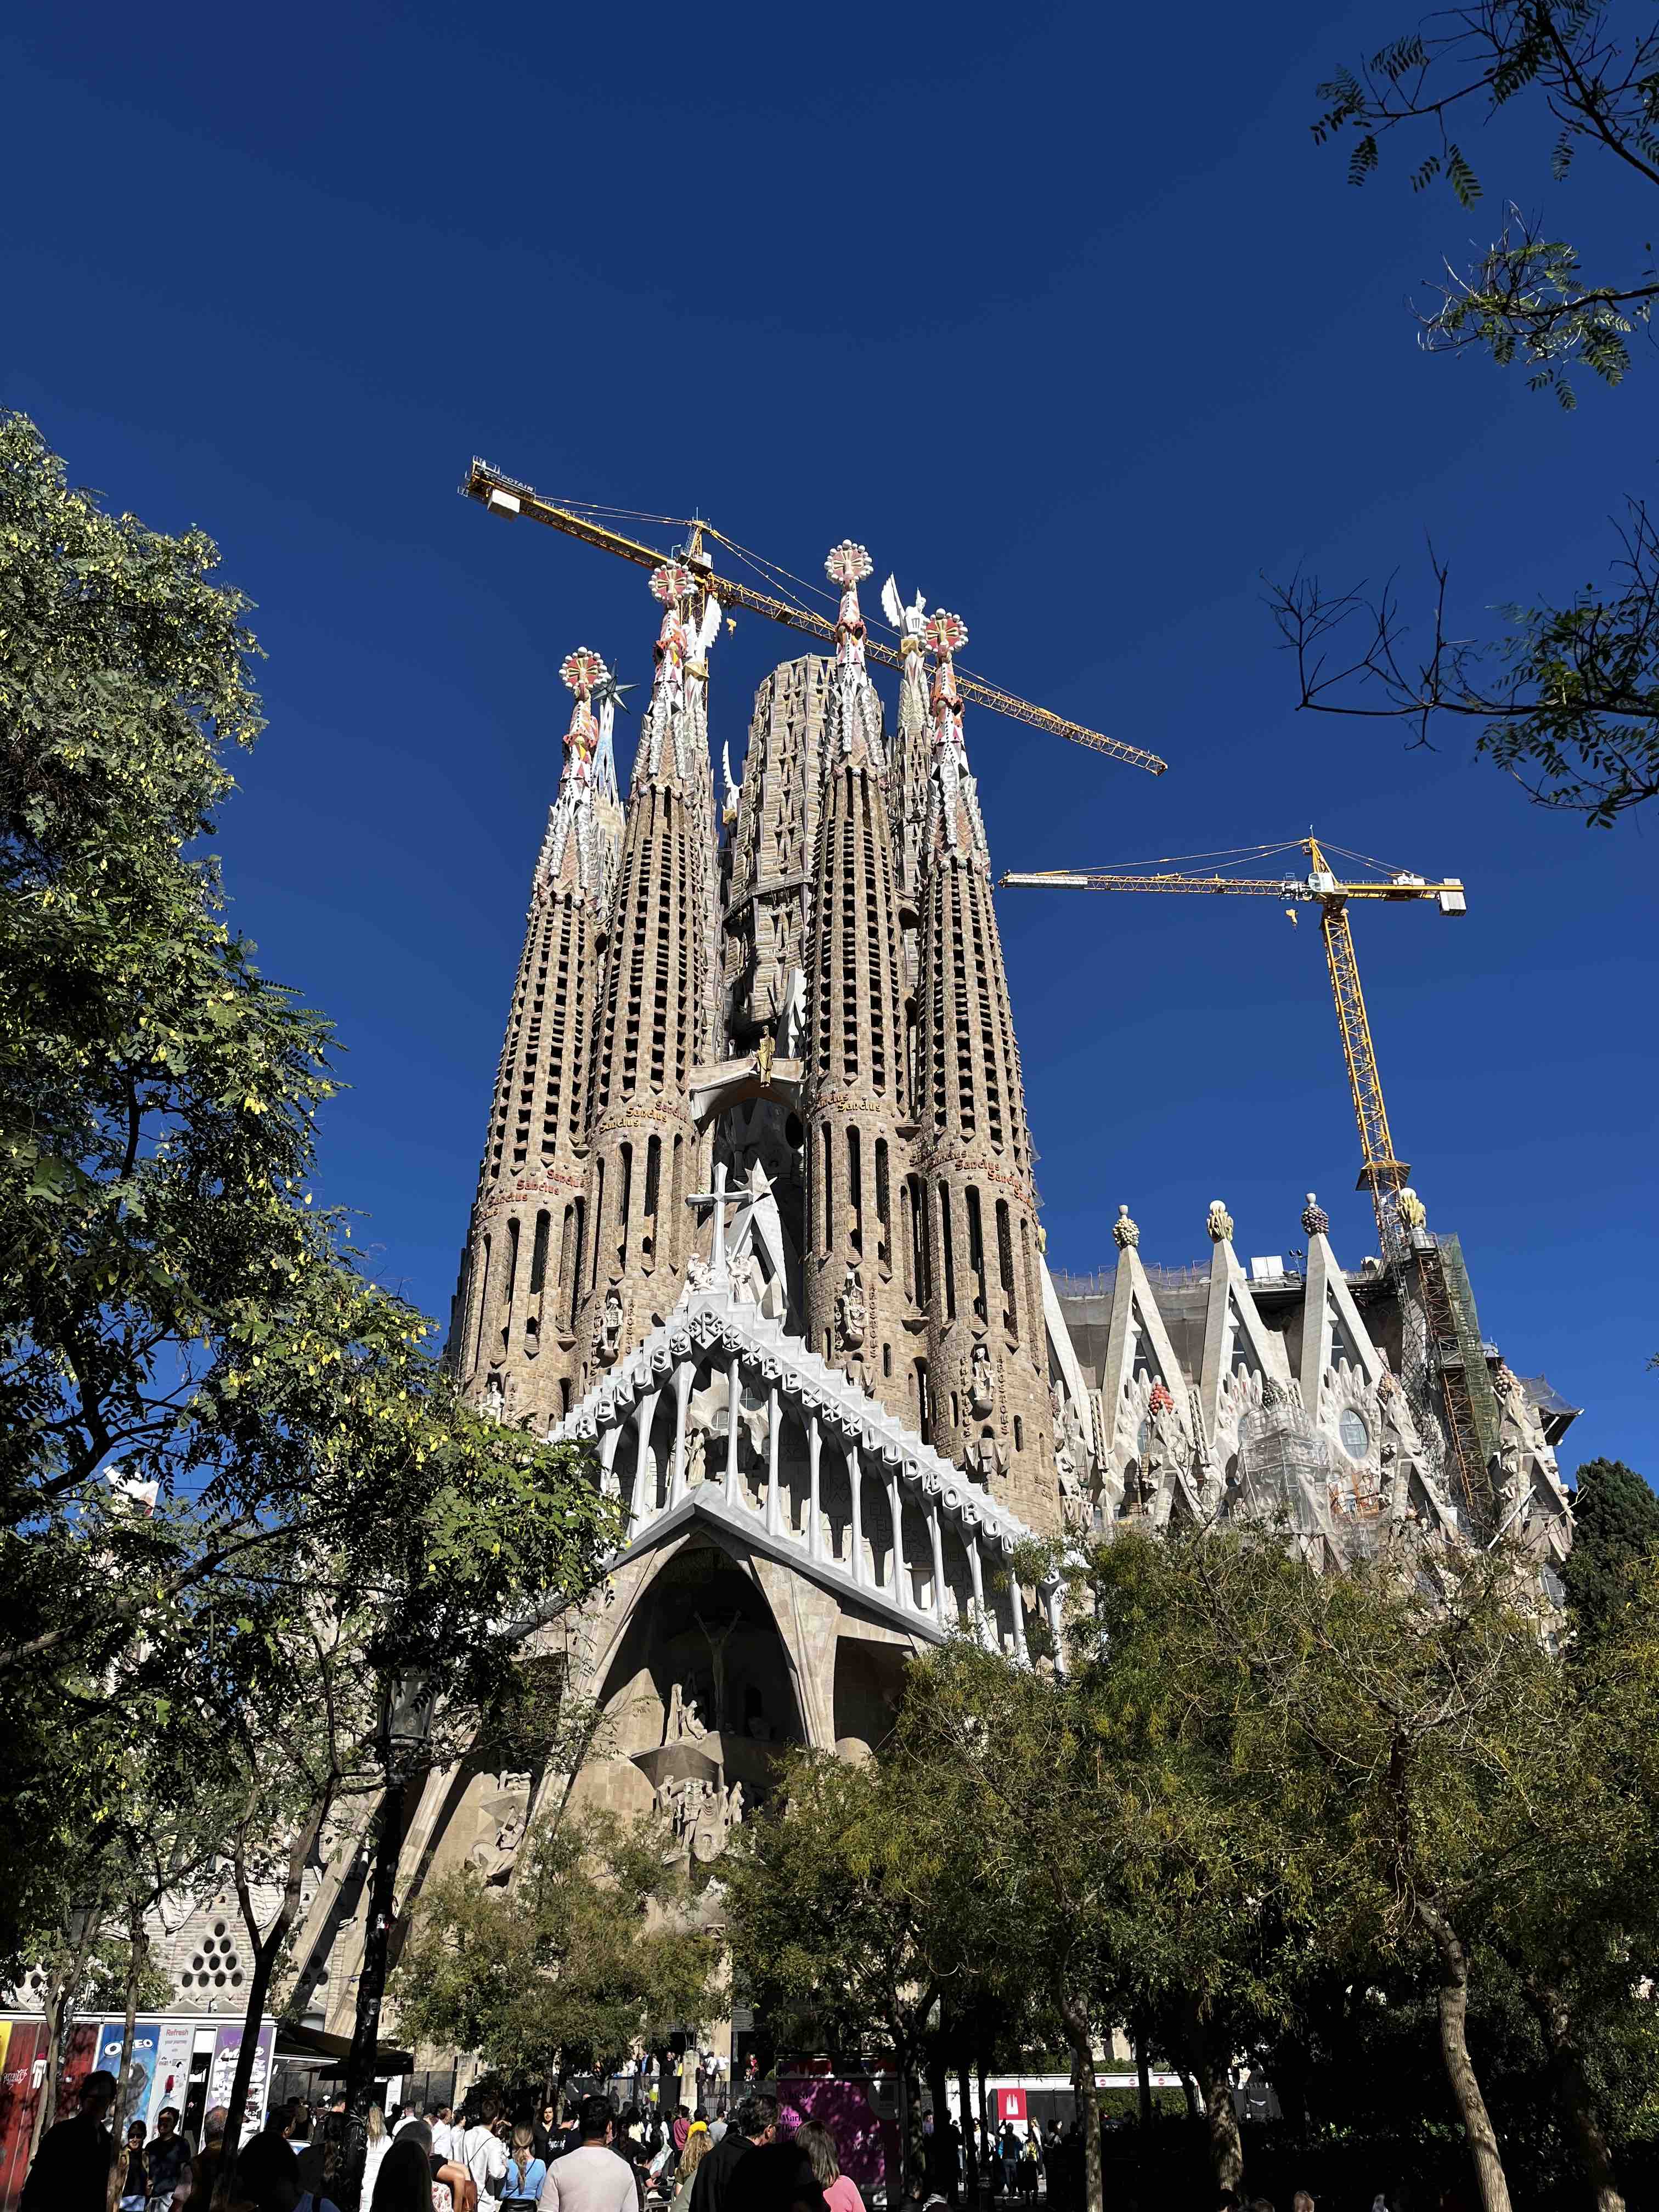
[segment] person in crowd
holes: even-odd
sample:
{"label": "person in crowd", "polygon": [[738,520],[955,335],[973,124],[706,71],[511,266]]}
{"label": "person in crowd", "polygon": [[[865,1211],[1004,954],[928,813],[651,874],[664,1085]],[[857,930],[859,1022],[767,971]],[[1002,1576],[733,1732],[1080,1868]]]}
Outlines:
{"label": "person in crowd", "polygon": [[115,2144],[105,2122],[118,2093],[115,2076],[100,2068],[88,2073],[82,2081],[72,2117],[57,2122],[42,2137],[20,2199],[20,2212],[104,2212]]}
{"label": "person in crowd", "polygon": [[811,2160],[795,2140],[769,2142],[753,2147],[732,2171],[723,2194],[728,2212],[827,2212],[827,2201],[815,2174]]}
{"label": "person in crowd", "polygon": [[636,2212],[638,2192],[632,2166],[611,2148],[615,2126],[608,2098],[592,2094],[582,2099],[578,2115],[579,2146],[549,2165],[540,2196],[541,2212]]}
{"label": "person in crowd", "polygon": [[1316,2212],[1315,2200],[1310,2192],[1304,2190],[1297,2190],[1293,2195],[1291,2201],[1291,2212]]}
{"label": "person in crowd", "polygon": [[403,2102],[392,2130],[393,2140],[410,2126],[425,2119],[425,2102],[420,2097],[413,2097]]}
{"label": "person in crowd", "polygon": [[534,2144],[537,2154],[546,2162],[554,2156],[559,2133],[556,2105],[550,2101],[543,2104],[535,2124]]}
{"label": "person in crowd", "polygon": [[691,2201],[691,2212],[725,2212],[725,2200],[732,2175],[746,2155],[776,2141],[778,2106],[775,2098],[752,2094],[743,2098],[737,2109],[732,2124],[703,2162],[697,2176]]}
{"label": "person in crowd", "polygon": [[313,2120],[311,2138],[302,2149],[296,2146],[301,2190],[320,2202],[338,2173],[343,2162],[345,2118],[343,2112],[331,2110]]}
{"label": "person in crowd", "polygon": [[1018,2173],[1018,2186],[1020,2196],[1035,2203],[1041,2168],[1040,2148],[1035,2122],[1029,2123],[1025,2137],[1020,2148]]}
{"label": "person in crowd", "polygon": [[676,2103],[670,2124],[670,2132],[677,2155],[683,2154],[690,2131],[691,2122],[683,2103]]}
{"label": "person in crowd", "polygon": [[384,2113],[380,2105],[371,2105],[367,2120],[367,2145],[362,2190],[362,2200],[364,2204],[371,2203],[380,2166],[391,2146],[392,2137],[387,2129]]}
{"label": "person in crowd", "polygon": [[434,2154],[447,2160],[459,2161],[459,2139],[462,2130],[457,2128],[454,2109],[450,2103],[441,2103],[428,2118],[428,2124],[432,2136]]}
{"label": "person in crowd", "polygon": [[730,2124],[722,2107],[717,2107],[714,2116],[708,2120],[712,2145],[721,2142],[728,2131]]}
{"label": "person in crowd", "polygon": [[192,2165],[191,2147],[180,2127],[178,2109],[167,2106],[157,2115],[155,2136],[146,2154],[147,2199],[155,2212],[163,2212],[182,2189],[187,2191]]}
{"label": "person in crowd", "polygon": [[298,2100],[291,2103],[274,2105],[268,2110],[264,2127],[243,2145],[234,2161],[234,2181],[238,2194],[262,2209],[289,2194],[290,2183],[295,2197],[301,2192],[297,2157],[289,2137]]}
{"label": "person in crowd", "polygon": [[696,2171],[713,2146],[707,2121],[701,2117],[689,2124],[685,2144],[680,2154],[673,2178],[674,2190],[669,2212],[689,2212]]}
{"label": "person in crowd", "polygon": [[501,2190],[502,2212],[535,2212],[547,2173],[547,2161],[536,2152],[534,2127],[528,2122],[520,2122],[513,2130],[508,2163]]}
{"label": "person in crowd", "polygon": [[1250,2201],[1249,2212],[1275,2212],[1271,2200],[1259,2197]]}
{"label": "person in crowd", "polygon": [[142,2119],[135,2119],[129,2124],[122,2148],[115,2161],[118,2168],[114,2194],[121,2212],[144,2212],[148,2194],[145,2150],[146,2124]]}
{"label": "person in crowd", "polygon": [[486,2092],[473,2105],[471,2123],[460,2132],[459,2143],[452,2142],[455,2161],[465,2166],[477,2191],[478,2201],[489,2212],[498,2203],[508,2162],[507,2148],[495,2131],[498,2106],[494,2096]]}
{"label": "person in crowd", "polygon": [[829,2128],[818,2121],[808,2120],[796,2129],[793,2140],[804,2153],[829,2207],[829,2212],[865,2212],[864,2202],[855,2183],[840,2169],[837,2142]]}
{"label": "person in crowd", "polygon": [[228,2115],[226,2107],[217,2105],[208,2111],[204,2118],[202,2144],[191,2164],[190,2198],[192,2212],[209,2212],[217,2179],[226,2166],[225,2135]]}

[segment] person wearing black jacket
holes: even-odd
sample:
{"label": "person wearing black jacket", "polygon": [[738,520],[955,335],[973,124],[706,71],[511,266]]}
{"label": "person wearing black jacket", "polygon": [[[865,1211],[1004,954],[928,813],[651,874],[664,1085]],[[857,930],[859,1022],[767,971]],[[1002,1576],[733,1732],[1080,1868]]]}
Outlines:
{"label": "person wearing black jacket", "polygon": [[733,2170],[750,2151],[776,2142],[778,2110],[776,2100],[763,2094],[745,2095],[738,2107],[734,2124],[702,2160],[696,2172],[689,2212],[726,2212],[726,2201]]}
{"label": "person wearing black jacket", "polygon": [[20,2199],[20,2212],[103,2212],[115,2144],[104,2122],[118,2091],[115,2077],[101,2068],[88,2073],[82,2081],[75,2115],[55,2124],[43,2136]]}

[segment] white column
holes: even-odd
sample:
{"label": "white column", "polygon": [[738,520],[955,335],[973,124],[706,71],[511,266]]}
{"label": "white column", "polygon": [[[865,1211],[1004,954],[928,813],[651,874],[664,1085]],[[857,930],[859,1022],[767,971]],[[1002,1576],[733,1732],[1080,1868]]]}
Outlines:
{"label": "white column", "polygon": [[1009,1577],[1016,1654],[1022,1663],[1030,1660],[1023,1619],[1023,1597],[1017,1577],[1011,1568]]}
{"label": "white column", "polygon": [[994,1623],[988,1616],[985,1601],[981,1543],[977,1529],[969,1532],[966,1541],[975,1616],[976,1632],[981,1644],[991,1649],[999,1648]]}
{"label": "white column", "polygon": [[614,1465],[617,1449],[623,1431],[622,1425],[618,1423],[605,1430],[599,1438],[599,1455],[602,1474],[602,1489],[605,1477],[614,1476]]}
{"label": "white column", "polygon": [[651,1431],[660,1389],[653,1389],[643,1395],[635,1413],[636,1464],[629,1523],[629,1541],[655,1514],[655,1465],[651,1443]]}
{"label": "white column", "polygon": [[768,1413],[768,1468],[765,1522],[769,1531],[775,1534],[781,1532],[779,1462],[781,1419],[778,1390],[775,1383],[769,1390]]}
{"label": "white column", "polygon": [[1060,1584],[1056,1583],[1046,1592],[1045,1601],[1048,1620],[1054,1646],[1055,1672],[1064,1674],[1065,1670],[1062,1626],[1062,1607]]}
{"label": "white column", "polygon": [[724,1494],[727,1505],[736,1504],[738,1491],[738,1438],[740,1412],[740,1384],[738,1357],[733,1353],[728,1364],[728,1441]]}
{"label": "white column", "polygon": [[809,1556],[816,1561],[823,1557],[822,1534],[820,1522],[820,1467],[822,1437],[818,1415],[814,1412],[809,1416],[808,1432],[809,1458],[809,1516],[808,1544]]}
{"label": "white column", "polygon": [[890,1514],[891,1522],[893,1571],[892,1594],[898,1605],[908,1607],[912,1602],[903,1549],[901,1496],[897,1472],[890,1472],[888,1485]]}
{"label": "white column", "polygon": [[687,1358],[676,1374],[676,1426],[673,1470],[671,1504],[678,1504],[686,1496],[686,1445],[689,1399],[695,1377],[695,1358]]}
{"label": "white column", "polygon": [[863,1586],[866,1581],[861,1507],[862,1471],[861,1459],[855,1442],[848,1439],[843,1446],[851,1490],[851,1539],[853,1577],[855,1585]]}
{"label": "white column", "polygon": [[928,1526],[933,1560],[933,1610],[936,1622],[942,1628],[945,1626],[944,1567],[941,1520],[937,1500],[929,1504]]}

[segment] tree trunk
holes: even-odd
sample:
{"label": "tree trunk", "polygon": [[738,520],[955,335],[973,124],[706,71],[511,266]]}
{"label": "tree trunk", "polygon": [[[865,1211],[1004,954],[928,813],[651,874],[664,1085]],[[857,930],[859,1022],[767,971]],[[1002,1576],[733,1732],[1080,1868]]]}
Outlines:
{"label": "tree trunk", "polygon": [[1143,2130],[1151,2129],[1154,2111],[1150,2075],[1149,2058],[1144,2030],[1134,2035],[1134,2049],[1137,2075],[1139,2122]]}
{"label": "tree trunk", "polygon": [[1626,2212],[1626,2203],[1573,2033],[1570,2005],[1560,1992],[1547,1985],[1532,1982],[1528,1986],[1549,2055],[1556,2097],[1570,2132],[1577,2147],[1585,2177],[1594,2191],[1596,2212]]}
{"label": "tree trunk", "polygon": [[1225,2051],[1218,2059],[1212,2050],[1212,2026],[1200,2020],[1196,2006],[1189,2001],[1185,2008],[1185,2027],[1188,2061],[1201,2100],[1208,2152],[1216,2190],[1239,2190],[1244,2169],[1243,2145],[1231,2091]]}
{"label": "tree trunk", "polygon": [[128,2120],[126,2105],[131,2081],[140,1984],[148,1955],[141,1909],[134,1907],[129,1923],[130,1955],[126,1978],[125,2002],[121,2060],[113,2114],[113,2130],[116,2150],[112,2162],[106,2197],[107,2206],[114,2207],[123,2179],[122,2147],[125,2143]]}
{"label": "tree trunk", "polygon": [[933,2106],[931,2179],[933,2187],[954,2204],[959,2197],[957,2163],[949,2137],[948,2076],[942,2044],[936,2036],[930,2042],[927,2059],[927,2085]]}
{"label": "tree trunk", "polygon": [[315,1805],[289,1849],[280,1909],[268,1930],[260,1933],[240,1843],[234,1862],[234,1876],[239,1903],[252,1946],[252,1963],[247,1990],[241,2040],[228,2100],[224,2138],[227,2159],[234,2159],[240,2140],[262,2018],[276,1966],[300,1906],[304,1873],[332,1800],[332,1785]]}
{"label": "tree trunk", "polygon": [[[80,1929],[72,1935],[70,1957],[53,1983],[51,2002],[46,2008],[47,2035],[43,2094],[37,2108],[30,2147],[31,2161],[43,2134],[55,2122],[64,2046],[75,2000],[82,1987],[87,1955],[102,1918],[102,1900],[80,1916]],[[76,1915],[70,1915],[73,1929]]]}
{"label": "tree trunk", "polygon": [[353,2035],[346,2064],[346,2143],[337,2199],[342,2212],[357,2212],[367,2154],[367,2123],[373,2092],[402,1832],[403,1784],[393,1782],[386,1789],[374,1818],[372,1866],[362,1966],[359,1976]]}
{"label": "tree trunk", "polygon": [[987,2075],[988,2062],[986,2054],[981,2050],[977,2057],[978,2087],[979,2091],[977,2113],[979,2136],[983,2153],[985,2181],[994,2195],[995,2190],[995,2173],[992,2148],[992,2131],[990,2126],[990,2108]]}
{"label": "tree trunk", "polygon": [[1485,2212],[1512,2212],[1511,2202],[1496,2136],[1468,2049],[1467,2037],[1468,1966],[1462,1940],[1449,1920],[1435,1905],[1419,1894],[1417,1914],[1436,1943],[1442,1965],[1437,2010],[1443,2063],[1465,2130]]}
{"label": "tree trunk", "polygon": [[1202,2118],[1202,2107],[1196,2084],[1189,2070],[1182,2067],[1181,2070],[1181,2081],[1189,2119],[1195,2124]]}
{"label": "tree trunk", "polygon": [[[926,2175],[927,2145],[922,2123],[921,2082],[917,2051],[908,2037],[896,2039],[898,2075],[902,2178],[899,2203],[921,2197]],[[890,2191],[890,2205],[894,2202]]]}
{"label": "tree trunk", "polygon": [[972,2101],[970,2062],[964,2050],[959,2052],[957,2063],[963,2146],[963,2160],[967,2194],[970,2204],[977,2204],[980,2169],[977,2144],[979,2133]]}
{"label": "tree trunk", "polygon": [[1085,2212],[1103,2212],[1103,2190],[1099,2124],[1091,2023],[1086,2002],[1075,1996],[1062,1996],[1058,2009],[1073,2059],[1073,2080],[1077,2120],[1082,2133]]}

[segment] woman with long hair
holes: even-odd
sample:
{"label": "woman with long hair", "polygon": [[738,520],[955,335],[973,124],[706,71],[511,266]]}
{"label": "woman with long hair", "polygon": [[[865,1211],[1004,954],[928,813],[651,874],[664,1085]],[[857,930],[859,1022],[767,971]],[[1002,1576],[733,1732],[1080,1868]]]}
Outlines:
{"label": "woman with long hair", "polygon": [[675,2174],[676,2187],[669,2212],[689,2212],[693,2183],[698,2167],[712,2146],[709,2130],[706,2122],[698,2119],[691,2124]]}
{"label": "woman with long hair", "polygon": [[477,2188],[465,2166],[434,2155],[430,2130],[422,2121],[400,2130],[382,2158],[369,2212],[477,2212]]}
{"label": "woman with long hair", "polygon": [[370,2106],[367,2124],[367,2151],[362,2188],[362,2203],[372,2205],[374,2188],[380,2166],[390,2148],[392,2139],[387,2130],[383,2110],[377,2103]]}
{"label": "woman with long hair", "polygon": [[839,2168],[837,2143],[829,2128],[818,2121],[806,2120],[794,2131],[793,2143],[806,2157],[831,2212],[865,2212],[864,2203],[856,2184]]}

